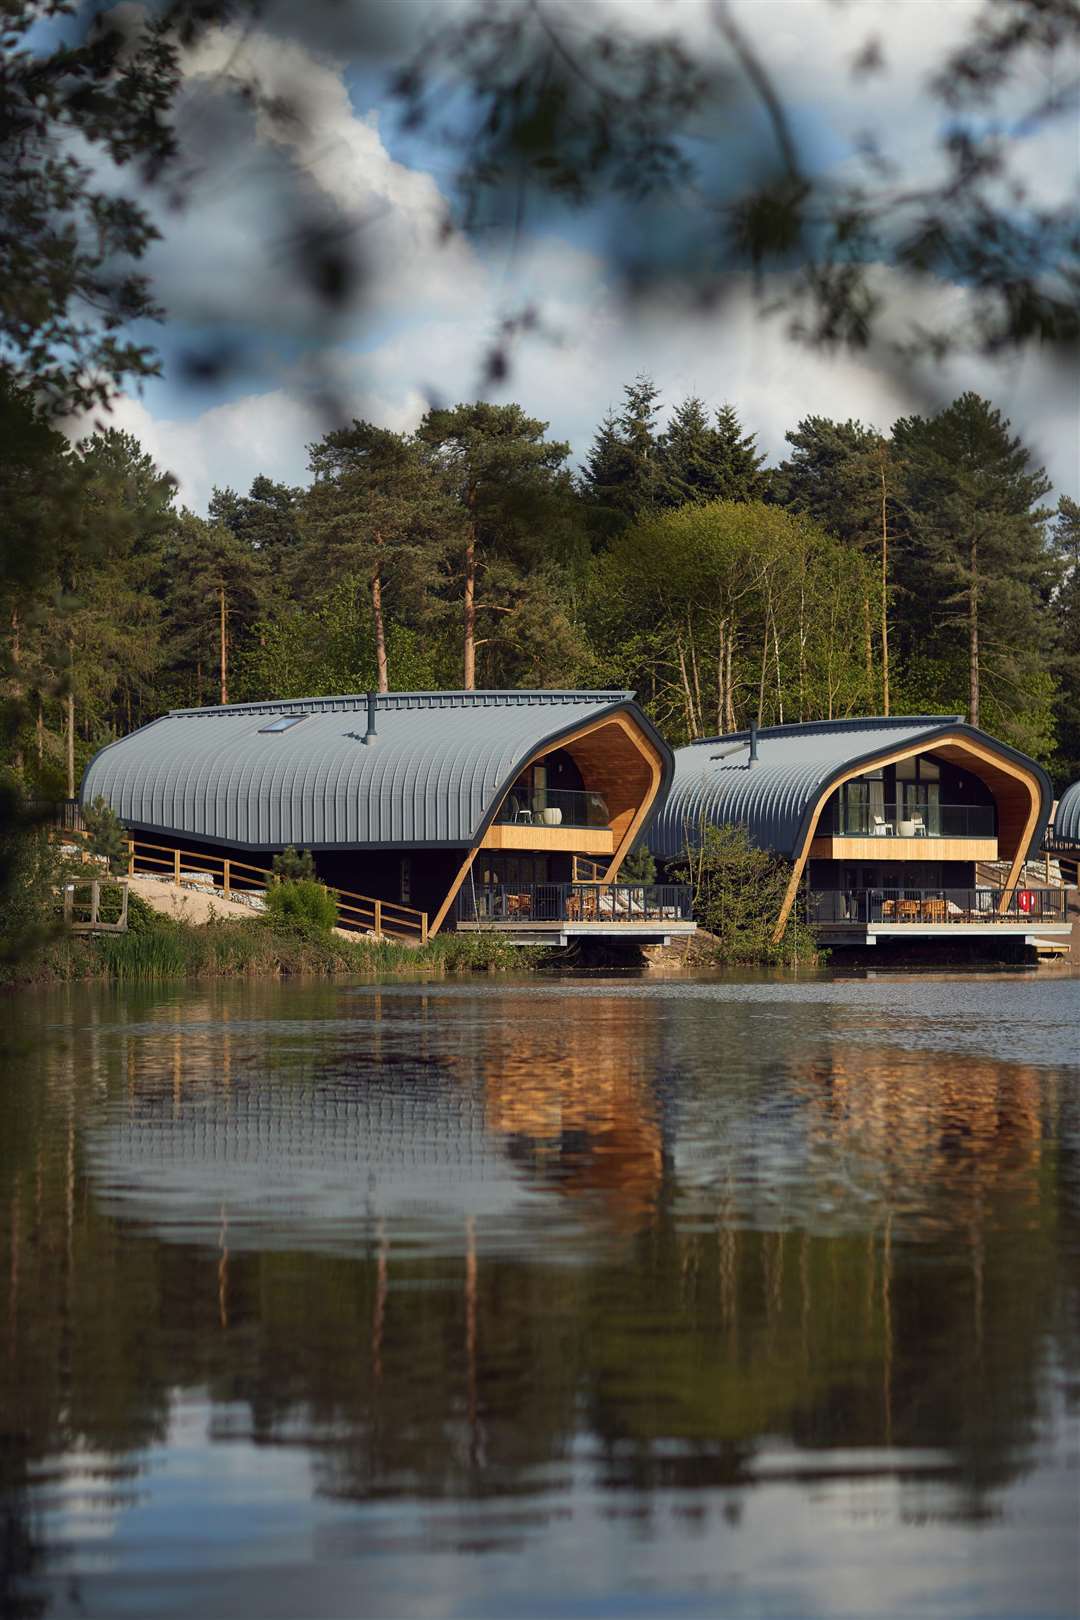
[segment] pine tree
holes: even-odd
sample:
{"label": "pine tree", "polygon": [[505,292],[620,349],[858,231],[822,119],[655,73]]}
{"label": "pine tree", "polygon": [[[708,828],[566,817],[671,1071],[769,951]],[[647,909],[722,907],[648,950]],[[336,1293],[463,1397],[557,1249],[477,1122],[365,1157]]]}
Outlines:
{"label": "pine tree", "polygon": [[1045,753],[1049,742],[1049,687],[1034,678],[1039,667],[1040,611],[1052,585],[1053,559],[1046,537],[1046,511],[1037,504],[1051,485],[1002,414],[979,396],[968,391],[932,419],[908,418],[894,425],[894,442],[905,464],[904,487],[907,530],[897,554],[902,586],[914,606],[927,604],[910,627],[956,670],[959,646],[965,646],[965,703],[971,725],[989,725],[1036,755]]}
{"label": "pine tree", "polygon": [[261,558],[223,524],[208,522],[185,510],[179,517],[168,549],[164,587],[170,610],[165,639],[172,665],[184,671],[190,683],[187,699],[201,705],[212,691],[213,699],[225,705],[230,701],[230,671],[233,654],[248,639],[258,618],[267,585],[267,568]]}
{"label": "pine tree", "polygon": [[553,567],[575,548],[574,488],[564,466],[571,450],[568,443],[546,439],[548,423],[527,417],[520,406],[477,403],[430,411],[417,430],[458,505],[462,535],[463,683],[466,690],[476,687],[477,649],[499,642],[508,651],[512,624],[516,642],[550,639],[567,628],[557,600]]}
{"label": "pine tree", "polygon": [[1057,765],[1062,787],[1080,778],[1080,504],[1068,497],[1061,496],[1051,537],[1060,573],[1060,581],[1053,597],[1052,608],[1058,640],[1055,662],[1059,687],[1055,699],[1055,716],[1058,740]]}
{"label": "pine tree", "polygon": [[429,617],[432,582],[441,578],[456,525],[453,506],[419,440],[355,420],[349,428],[331,432],[309,450],[314,483],[302,505],[306,547],[301,555],[300,578],[310,585],[362,580],[368,594],[375,645],[378,690],[389,691],[385,591],[402,608],[407,602],[416,621]]}

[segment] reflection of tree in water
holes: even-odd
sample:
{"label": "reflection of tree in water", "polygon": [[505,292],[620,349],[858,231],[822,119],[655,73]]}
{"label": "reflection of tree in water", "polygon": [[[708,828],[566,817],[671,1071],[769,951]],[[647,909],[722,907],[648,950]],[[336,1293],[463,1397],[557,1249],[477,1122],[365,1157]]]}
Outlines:
{"label": "reflection of tree in water", "polygon": [[[309,1026],[274,1035],[209,1014],[178,1045],[150,1019],[102,1040],[92,1028],[11,1070],[0,1101],[0,1410],[9,1415],[0,1453],[12,1556],[32,1558],[24,1491],[32,1466],[84,1451],[100,1474],[94,1488],[111,1504],[142,1488],[139,1454],[166,1433],[173,1392],[209,1389],[225,1444],[242,1407],[257,1441],[308,1444],[320,1488],[353,1499],[397,1496],[538,1498],[559,1487],[572,1446],[592,1435],[595,1479],[612,1490],[750,1486],[762,1467],[761,1438],[789,1441],[780,1466],[813,1479],[819,1450],[892,1448],[866,1468],[902,1472],[905,1452],[933,1447],[934,1467],[917,1464],[901,1498],[921,1509],[928,1483],[950,1482],[950,1511],[973,1520],[992,1510],[991,1489],[1027,1466],[1044,1387],[1047,1344],[1068,1364],[1080,1345],[1068,1256],[1076,1251],[1075,1159],[1065,1155],[1076,1105],[1054,1073],[960,1057],[942,1063],[838,1045],[825,1060],[773,1070],[769,1081],[814,1149],[807,1175],[844,1163],[866,1198],[862,1220],[838,1230],[752,1228],[721,1175],[710,1215],[686,1202],[669,1153],[672,1111],[662,1100],[662,1010],[631,998],[558,1000],[548,1023],[512,994],[457,1008],[437,1003],[381,1038],[390,1060],[411,1041],[415,1065],[397,1085],[427,1074],[448,1108],[456,1091],[471,1127],[508,1144],[536,1185],[558,1187],[561,1214],[550,1255],[485,1250],[483,1221],[461,1220],[458,1253],[396,1244],[394,1218],[383,1213],[352,1253],[235,1246],[233,1218],[214,1198],[202,1242],[165,1238],[95,1193],[77,1123],[107,1101],[126,1118],[153,1122],[156,1150],[199,1151],[184,1122],[229,1089],[235,1099],[254,1089],[259,1043],[282,1039],[262,1060],[290,1090],[301,1145],[329,1095],[331,1128],[346,1131],[345,1075],[359,1098],[367,1086],[361,1026],[313,1046]],[[565,1211],[581,1207],[591,1236],[575,1253]]]}

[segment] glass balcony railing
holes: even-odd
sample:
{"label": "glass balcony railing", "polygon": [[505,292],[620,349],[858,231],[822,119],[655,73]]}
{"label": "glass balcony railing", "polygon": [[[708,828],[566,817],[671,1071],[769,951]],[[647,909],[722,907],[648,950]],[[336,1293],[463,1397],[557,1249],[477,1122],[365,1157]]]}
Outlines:
{"label": "glass balcony railing", "polygon": [[905,806],[890,803],[878,808],[842,800],[833,806],[831,832],[835,836],[874,836],[908,838],[974,838],[991,839],[996,836],[996,814],[993,807],[940,804]]}
{"label": "glass balcony railing", "polygon": [[607,828],[610,820],[608,808],[602,794],[589,790],[563,790],[549,789],[535,793],[518,787],[508,794],[496,816],[496,824],[584,828]]}
{"label": "glass balcony railing", "polygon": [[1060,923],[1066,920],[1066,889],[1036,889],[952,888],[924,889],[905,886],[897,888],[810,892],[807,903],[807,920],[811,925],[836,924],[974,924]]}

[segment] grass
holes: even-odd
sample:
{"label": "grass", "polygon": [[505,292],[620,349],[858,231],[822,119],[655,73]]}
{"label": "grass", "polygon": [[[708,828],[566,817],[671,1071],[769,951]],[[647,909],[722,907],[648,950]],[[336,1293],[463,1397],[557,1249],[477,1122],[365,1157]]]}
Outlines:
{"label": "grass", "polygon": [[129,932],[119,935],[81,936],[64,935],[49,941],[27,961],[10,966],[5,976],[8,984],[42,984],[102,978],[121,984],[224,977],[358,974],[382,977],[524,970],[535,966],[540,949],[513,945],[501,937],[445,934],[416,949],[389,939],[346,938],[308,926],[285,927],[273,919],[217,919],[197,927],[154,912],[137,896],[130,896]]}

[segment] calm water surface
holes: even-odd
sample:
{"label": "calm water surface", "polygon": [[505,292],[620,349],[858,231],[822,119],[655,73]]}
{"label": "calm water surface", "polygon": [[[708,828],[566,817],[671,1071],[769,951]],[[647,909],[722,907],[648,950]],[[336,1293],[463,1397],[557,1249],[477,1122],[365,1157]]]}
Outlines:
{"label": "calm water surface", "polygon": [[22,1617],[763,1616],[1073,1617],[1080,1607],[1080,978],[1048,974],[785,982],[491,981],[420,985],[231,985],[167,991],[81,990],[7,1000],[0,1091],[0,1612]]}

